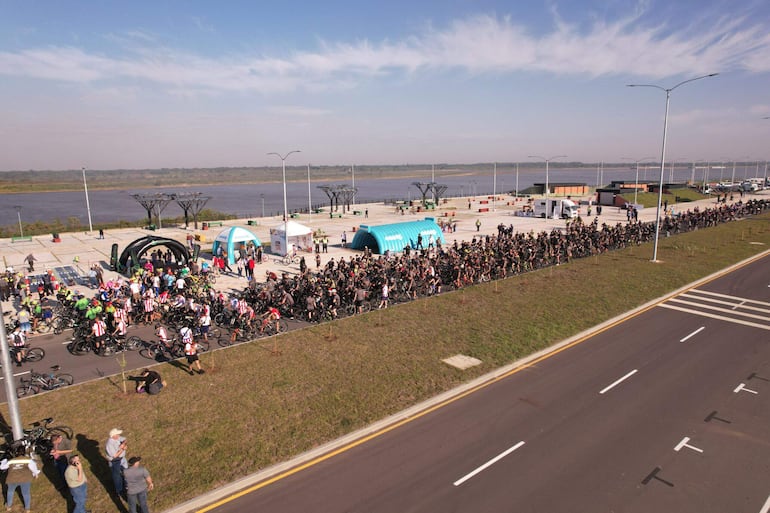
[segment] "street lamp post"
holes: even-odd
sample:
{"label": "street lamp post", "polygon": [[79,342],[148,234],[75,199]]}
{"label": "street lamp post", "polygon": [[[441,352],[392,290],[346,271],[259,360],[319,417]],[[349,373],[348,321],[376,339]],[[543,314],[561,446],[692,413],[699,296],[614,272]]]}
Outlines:
{"label": "street lamp post", "polygon": [[310,172],[310,165],[309,162],[307,166],[308,188],[308,216],[310,217],[312,213],[311,187]]}
{"label": "street lamp post", "polygon": [[548,158],[541,156],[531,155],[527,158],[535,158],[539,159],[544,160],[546,164],[545,198],[546,211],[545,220],[549,219],[548,206],[549,180],[549,165],[550,161],[559,158],[566,158],[566,155],[561,155],[553,156]]}
{"label": "street lamp post", "polygon": [[621,157],[622,160],[629,160],[635,162],[636,168],[636,172],[634,202],[635,206],[638,202],[637,199],[639,176],[639,163],[646,160],[650,160],[656,157],[646,157],[639,159],[635,159],[628,157]]}
{"label": "street lamp post", "polygon": [[263,220],[265,218],[265,214],[264,197],[264,193],[260,194],[261,199],[262,215]]}
{"label": "street lamp post", "polygon": [[493,170],[493,211],[496,211],[496,163],[494,163]]}
{"label": "street lamp post", "polygon": [[86,202],[87,211],[89,226],[89,235],[93,231],[92,224],[91,212],[86,179],[85,167],[82,167],[82,172]]}
{"label": "street lamp post", "polygon": [[628,84],[627,87],[649,87],[659,89],[666,93],[666,99],[664,120],[663,137],[661,153],[661,164],[657,205],[655,230],[654,247],[652,261],[657,261],[657,255],[660,227],[660,213],[662,201],[663,179],[665,168],[665,157],[669,107],[670,103],[670,96],[672,91],[681,86],[687,83],[706,78],[717,76],[719,73],[712,73],[683,81],[670,88],[665,88],[658,85],[648,84]]}
{"label": "street lamp post", "polygon": [[292,154],[302,152],[299,150],[293,150],[283,155],[283,156],[275,152],[268,153],[267,155],[274,155],[280,158],[282,162],[283,199],[284,209],[284,238],[282,251],[284,254],[288,254],[288,219],[287,202],[286,183],[285,162],[287,157]]}
{"label": "street lamp post", "polygon": [[22,205],[17,205],[13,207],[16,209],[17,213],[18,220],[20,232],[20,236],[23,237],[23,229],[20,214],[22,209]]}

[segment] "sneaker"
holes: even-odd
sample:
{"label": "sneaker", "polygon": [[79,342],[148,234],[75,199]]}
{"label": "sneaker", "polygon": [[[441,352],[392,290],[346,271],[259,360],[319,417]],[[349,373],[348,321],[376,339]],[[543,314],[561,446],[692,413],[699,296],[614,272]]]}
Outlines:
{"label": "sneaker", "polygon": [[194,371],[191,369],[189,370],[188,371],[189,375],[194,375]]}
{"label": "sneaker", "polygon": [[205,372],[205,370],[204,369],[200,369],[199,371],[198,369],[198,374],[204,374]]}

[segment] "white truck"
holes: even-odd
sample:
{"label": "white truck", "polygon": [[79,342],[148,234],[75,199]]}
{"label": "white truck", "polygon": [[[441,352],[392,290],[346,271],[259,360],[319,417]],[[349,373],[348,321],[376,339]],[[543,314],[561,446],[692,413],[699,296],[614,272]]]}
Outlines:
{"label": "white truck", "polygon": [[535,217],[561,218],[566,219],[577,218],[579,215],[578,205],[574,201],[567,199],[561,199],[549,198],[547,199],[536,199],[534,203],[533,212]]}

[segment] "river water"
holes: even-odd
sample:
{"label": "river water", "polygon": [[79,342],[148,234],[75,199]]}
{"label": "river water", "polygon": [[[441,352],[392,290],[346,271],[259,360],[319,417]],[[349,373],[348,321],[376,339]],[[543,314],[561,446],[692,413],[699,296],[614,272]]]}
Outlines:
{"label": "river water", "polygon": [[[89,198],[93,224],[146,219],[146,211],[131,195],[136,194],[199,192],[211,197],[205,207],[244,218],[278,215],[283,209],[282,183],[216,185],[208,186],[145,188],[114,190],[90,190]],[[68,218],[76,216],[85,227],[88,221],[84,191],[23,194],[0,194],[0,225],[12,225],[18,221],[16,206],[21,206],[21,218],[24,223],[39,221],[47,222],[57,218],[66,223]],[[354,181],[358,190],[355,203],[375,203],[390,200],[407,200],[421,198],[420,192],[413,182],[431,182],[429,174],[423,177],[384,179],[368,179],[362,176]],[[435,182],[449,186],[443,197],[490,195],[493,190],[493,174],[491,170],[485,173],[471,172],[463,175],[435,176]],[[549,170],[549,183],[563,182],[584,183],[593,187],[599,182],[597,170],[585,168],[559,168]],[[308,206],[308,181],[303,181],[286,182],[287,203],[289,211],[306,210]],[[541,169],[521,169],[518,174],[518,189],[522,190],[545,181],[545,170]],[[516,187],[516,172],[507,170],[503,172],[498,170],[495,189],[498,194],[513,191]],[[328,206],[329,200],[318,185],[337,185],[350,182],[310,182],[310,194],[313,207]],[[607,184],[614,180],[635,180],[635,172],[628,168],[603,169],[601,184]],[[182,209],[172,201],[163,212],[164,217],[182,216]],[[683,181],[689,178],[689,170],[684,168],[674,169],[675,181]],[[650,168],[640,172],[639,180],[656,178],[657,170]]]}

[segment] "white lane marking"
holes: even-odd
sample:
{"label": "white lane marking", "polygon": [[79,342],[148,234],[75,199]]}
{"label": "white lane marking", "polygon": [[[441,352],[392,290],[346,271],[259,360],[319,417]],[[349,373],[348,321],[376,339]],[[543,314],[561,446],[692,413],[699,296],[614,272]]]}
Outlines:
{"label": "white lane marking", "polygon": [[690,438],[688,437],[684,437],[674,449],[674,450],[678,452],[679,451],[684,447],[686,447],[700,453],[701,453],[705,452],[701,449],[688,444],[690,440]]}
{"label": "white lane marking", "polygon": [[[770,321],[770,316],[766,315],[757,315],[738,311],[733,308],[727,309],[705,304],[691,302],[675,298],[669,300],[675,303],[679,303],[695,307],[722,312],[749,318],[754,319]],[[770,314],[769,310],[767,314]]]}
{"label": "white lane marking", "polygon": [[753,394],[757,394],[758,396],[758,392],[747,388],[746,387],[745,383],[740,383],[740,385],[734,389],[733,393],[739,393],[740,391],[744,391],[744,390]]}
{"label": "white lane marking", "polygon": [[695,293],[731,299],[764,305],[770,307],[770,303],[756,300],[723,294],[698,289],[694,289],[688,292],[691,293]]}
{"label": "white lane marking", "polygon": [[[20,372],[12,375],[15,377],[21,376],[23,375],[30,374],[30,371],[23,371],[25,372]],[[5,378],[2,376],[0,376],[0,380],[2,380]]]}
{"label": "white lane marking", "polygon": [[705,329],[705,326],[703,326],[688,335],[680,340],[679,342],[684,342],[690,338],[697,334],[701,331]]}
{"label": "white lane marking", "polygon": [[511,453],[525,444],[525,441],[520,441],[515,445],[489,461],[453,483],[454,486],[458,486],[462,484],[469,479],[473,477],[495,463]]}
{"label": "white lane marking", "polygon": [[762,508],[759,513],[766,513],[770,512],[770,496],[768,496],[768,497]]}
{"label": "white lane marking", "polygon": [[638,372],[638,369],[634,369],[634,370],[625,375],[606,387],[598,393],[603,394],[633,375]]}
{"label": "white lane marking", "polygon": [[687,293],[677,296],[680,298],[686,298],[701,302],[713,303],[728,306],[732,306],[732,309],[740,308],[744,310],[749,310],[757,312],[762,312],[770,314],[770,309],[761,307],[751,306],[745,304],[751,300],[741,300],[737,305],[735,301],[726,301],[709,297],[703,297]]}
{"label": "white lane marking", "polygon": [[770,325],[766,325],[723,316],[676,306],[665,303],[657,306],[661,307],[710,318],[744,325],[766,330],[770,330]]}

